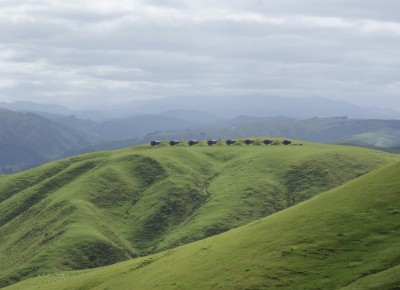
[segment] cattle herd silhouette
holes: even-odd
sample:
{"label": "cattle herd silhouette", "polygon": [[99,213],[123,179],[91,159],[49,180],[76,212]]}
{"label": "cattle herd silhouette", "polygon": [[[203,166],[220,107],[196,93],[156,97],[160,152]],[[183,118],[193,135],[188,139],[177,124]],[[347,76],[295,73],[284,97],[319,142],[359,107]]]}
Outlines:
{"label": "cattle herd silhouette", "polygon": [[[262,144],[268,145],[273,144],[279,144],[288,145],[292,144],[292,141],[288,140],[279,141],[275,140],[266,139],[262,141]],[[239,144],[236,140],[230,139],[228,139],[224,141],[226,145],[231,146],[229,145]],[[255,140],[251,139],[244,139],[241,144],[249,145],[254,144]],[[187,141],[188,146],[193,146],[198,144],[201,142],[198,140],[191,140]],[[207,140],[207,145],[210,146],[216,145],[221,140]],[[177,140],[171,140],[167,143],[171,146],[175,146],[181,143],[181,141]],[[163,143],[163,141],[159,141],[155,140],[150,142],[150,145],[154,147],[159,145]],[[296,144],[299,145],[303,145],[301,144]]]}

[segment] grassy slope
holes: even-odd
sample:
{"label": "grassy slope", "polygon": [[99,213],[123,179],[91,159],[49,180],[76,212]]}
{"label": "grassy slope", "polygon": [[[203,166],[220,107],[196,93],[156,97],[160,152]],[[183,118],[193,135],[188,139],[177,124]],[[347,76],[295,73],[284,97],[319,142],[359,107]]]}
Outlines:
{"label": "grassy slope", "polygon": [[151,256],[136,259],[99,269],[62,273],[31,279],[7,288],[11,290],[22,289],[159,289],[333,289],[345,287],[345,289],[398,289],[400,285],[400,195],[400,162],[378,170],[288,209],[222,234]]}
{"label": "grassy slope", "polygon": [[103,152],[85,155],[51,163],[29,171],[9,176],[3,176],[0,180],[0,285],[6,285],[39,273],[98,267],[137,256],[170,248],[222,232],[276,212],[325,190],[332,188],[382,165],[399,159],[399,156],[360,148],[305,143],[304,146],[256,146],[174,147],[151,148],[143,146],[112,152]]}

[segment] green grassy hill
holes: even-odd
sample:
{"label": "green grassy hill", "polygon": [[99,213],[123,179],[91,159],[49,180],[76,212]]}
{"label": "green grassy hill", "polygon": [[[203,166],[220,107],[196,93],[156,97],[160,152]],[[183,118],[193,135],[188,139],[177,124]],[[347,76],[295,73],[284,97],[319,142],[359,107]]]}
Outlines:
{"label": "green grassy hill", "polygon": [[[40,167],[18,174],[0,177],[0,285],[5,286],[31,276],[75,269],[86,269],[110,264],[131,258],[157,252],[211,236],[248,223],[286,208],[326,190],[333,188],[383,165],[400,160],[399,156],[367,149],[339,146],[304,143],[303,146],[264,145],[232,146],[159,147],[141,146],[118,151],[93,153],[50,163]],[[243,235],[232,239],[245,242],[247,237]],[[141,259],[140,265],[150,264],[152,260]],[[203,253],[211,253],[206,245]],[[294,248],[294,257],[298,251]]]}
{"label": "green grassy hill", "polygon": [[6,289],[166,289],[361,289],[400,289],[400,178],[400,162],[371,173],[293,207],[246,225],[213,237],[154,255],[137,259],[98,269],[54,274],[25,281]]}

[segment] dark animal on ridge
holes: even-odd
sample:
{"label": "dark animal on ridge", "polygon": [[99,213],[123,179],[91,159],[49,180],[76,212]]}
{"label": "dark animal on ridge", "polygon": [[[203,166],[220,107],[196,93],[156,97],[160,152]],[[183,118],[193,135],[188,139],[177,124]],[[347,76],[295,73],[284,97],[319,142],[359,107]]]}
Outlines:
{"label": "dark animal on ridge", "polygon": [[151,146],[156,146],[161,144],[163,142],[161,141],[151,141],[150,145],[151,143]]}
{"label": "dark animal on ridge", "polygon": [[244,139],[244,143],[247,145],[253,144],[254,142],[254,140],[249,139],[246,139],[245,141]]}
{"label": "dark animal on ridge", "polygon": [[170,141],[169,142],[170,147],[171,146],[175,146],[179,144],[181,142],[176,140],[172,140]]}
{"label": "dark animal on ridge", "polygon": [[197,140],[189,140],[188,143],[189,146],[192,146],[197,144],[200,142]]}
{"label": "dark animal on ridge", "polygon": [[273,142],[273,140],[265,139],[267,140],[263,140],[263,143],[266,145],[272,144]]}

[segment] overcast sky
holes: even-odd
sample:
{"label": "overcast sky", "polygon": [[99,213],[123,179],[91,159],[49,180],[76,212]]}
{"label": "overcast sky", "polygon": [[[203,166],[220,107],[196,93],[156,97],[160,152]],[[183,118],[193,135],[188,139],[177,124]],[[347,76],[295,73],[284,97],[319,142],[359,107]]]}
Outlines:
{"label": "overcast sky", "polygon": [[126,102],[137,99],[145,99],[169,96],[220,96],[259,94],[295,97],[320,96],[347,101],[361,105],[400,108],[400,1],[396,0],[208,0],[204,1],[154,0],[144,1],[112,0],[0,0],[0,101],[30,100],[39,102],[63,104],[73,107]]}

